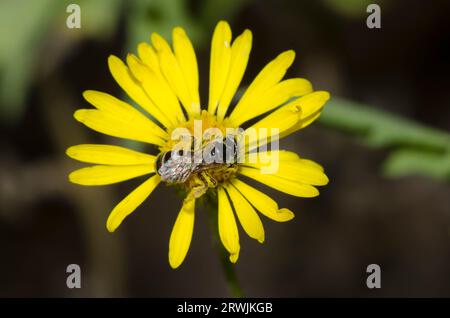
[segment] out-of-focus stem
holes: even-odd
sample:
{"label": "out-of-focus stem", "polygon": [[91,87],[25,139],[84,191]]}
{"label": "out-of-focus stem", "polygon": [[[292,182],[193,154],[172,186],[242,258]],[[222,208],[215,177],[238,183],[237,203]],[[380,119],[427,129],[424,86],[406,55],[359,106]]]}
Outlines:
{"label": "out-of-focus stem", "polygon": [[210,225],[211,233],[212,240],[220,260],[225,277],[230,293],[234,297],[243,297],[243,291],[240,285],[235,269],[234,264],[231,263],[229,259],[229,254],[222,245],[218,236],[218,217],[217,200],[209,196],[206,199],[206,207],[209,221]]}

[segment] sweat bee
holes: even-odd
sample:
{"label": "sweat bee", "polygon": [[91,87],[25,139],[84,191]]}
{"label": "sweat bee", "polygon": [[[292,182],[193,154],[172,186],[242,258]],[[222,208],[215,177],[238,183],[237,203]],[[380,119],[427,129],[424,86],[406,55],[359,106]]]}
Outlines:
{"label": "sweat bee", "polygon": [[206,143],[197,149],[194,149],[195,142],[191,142],[191,149],[176,149],[159,154],[156,160],[156,170],[162,181],[165,181],[172,184],[181,184],[189,181],[194,183],[191,185],[193,197],[198,197],[205,193],[208,188],[216,187],[219,178],[227,178],[229,174],[236,170],[237,166],[239,150],[237,140],[235,136],[227,135],[225,138],[215,139]]}

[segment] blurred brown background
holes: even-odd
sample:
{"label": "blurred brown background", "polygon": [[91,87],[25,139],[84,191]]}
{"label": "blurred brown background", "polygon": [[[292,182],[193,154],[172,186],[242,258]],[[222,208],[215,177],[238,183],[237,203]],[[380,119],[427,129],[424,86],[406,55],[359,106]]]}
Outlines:
{"label": "blurred brown background", "polygon": [[[46,0],[39,5],[30,1],[3,1],[2,12],[0,83],[2,88],[0,154],[0,297],[49,297],[110,296],[165,297],[221,297],[230,295],[213,246],[204,208],[198,209],[192,244],[184,264],[177,270],[170,269],[167,259],[168,238],[182,200],[163,184],[113,235],[106,231],[105,224],[109,211],[143,179],[102,187],[83,187],[67,183],[67,173],[80,165],[65,157],[64,150],[74,144],[99,142],[120,144],[118,140],[95,133],[76,122],[72,116],[73,111],[88,104],[81,97],[82,90],[93,89],[123,96],[107,69],[107,56],[113,54],[122,57],[153,31],[168,35],[173,26],[183,25],[194,41],[199,62],[202,100],[207,100],[209,57],[209,43],[214,26],[219,19],[228,19],[236,36],[246,27],[254,32],[254,44],[243,84],[248,84],[261,68],[282,50],[293,49],[297,52],[296,61],[287,75],[305,77],[311,80],[317,90],[328,90],[334,96],[340,96],[441,131],[448,135],[450,126],[449,55],[449,1],[378,1],[382,10],[381,30],[367,29],[366,1],[290,1],[286,0],[250,1],[96,1],[80,1],[82,29],[68,30],[65,24],[67,2]],[[279,204],[296,212],[296,219],[280,225],[265,219],[266,241],[262,246],[240,231],[242,248],[236,270],[246,295],[254,297],[450,297],[450,186],[447,180],[412,174],[400,177],[386,177],[380,169],[393,147],[368,147],[359,135],[349,134],[328,124],[318,123],[282,141],[281,146],[323,164],[331,181],[318,198],[304,199],[290,197],[260,186],[276,198]],[[370,291],[366,286],[366,266],[373,263],[380,264],[382,272],[382,289]],[[78,263],[82,270],[82,288],[71,290],[66,287],[66,265]]]}

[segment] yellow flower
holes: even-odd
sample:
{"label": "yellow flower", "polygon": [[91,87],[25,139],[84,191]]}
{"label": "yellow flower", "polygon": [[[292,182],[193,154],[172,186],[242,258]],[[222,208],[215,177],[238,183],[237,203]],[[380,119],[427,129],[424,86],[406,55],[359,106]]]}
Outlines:
{"label": "yellow flower", "polygon": [[[127,103],[105,93],[87,90],[82,96],[96,109],[82,109],[75,111],[74,118],[97,132],[112,136],[143,142],[157,146],[161,153],[159,157],[117,146],[87,144],[74,146],[67,149],[67,155],[74,159],[96,165],[74,171],[68,176],[71,182],[88,186],[112,184],[145,175],[151,176],[114,207],[107,221],[107,229],[112,232],[147,198],[161,181],[169,181],[166,177],[162,179],[158,158],[174,149],[174,142],[171,137],[175,129],[181,127],[193,133],[196,120],[201,120],[203,129],[214,127],[224,132],[227,128],[246,126],[246,131],[253,128],[268,128],[269,140],[277,140],[278,136],[269,129],[276,128],[281,138],[307,126],[320,116],[321,111],[329,96],[327,92],[313,91],[312,86],[306,79],[298,78],[282,80],[287,70],[294,61],[295,53],[291,50],[281,53],[261,70],[231,111],[229,107],[244,75],[252,45],[252,33],[247,29],[232,42],[232,34],[228,22],[220,21],[216,27],[212,39],[210,64],[209,97],[207,109],[202,110],[199,95],[199,78],[196,56],[192,45],[184,30],[179,27],[174,28],[172,48],[159,34],[151,34],[151,44],[141,42],[138,47],[138,56],[128,54],[125,65],[118,57],[110,56],[108,62],[113,77],[130,98],[144,109],[147,115]],[[192,173],[182,182],[172,182],[188,191],[177,217],[170,237],[169,248],[169,264],[174,268],[180,266],[187,254],[193,233],[196,199],[206,192],[216,196],[218,201],[218,230],[220,238],[233,263],[237,261],[240,250],[238,229],[235,214],[247,235],[263,243],[265,235],[262,223],[256,211],[275,221],[282,222],[291,220],[295,215],[289,210],[281,207],[270,197],[240,180],[239,175],[251,178],[277,190],[297,197],[314,197],[319,193],[315,186],[328,184],[328,179],[320,165],[288,151],[272,149],[262,153],[275,156],[279,161],[279,168],[272,174],[261,173],[267,167],[264,163],[245,160],[241,163],[215,165]],[[247,154],[264,143],[262,139],[253,144],[247,143]]]}

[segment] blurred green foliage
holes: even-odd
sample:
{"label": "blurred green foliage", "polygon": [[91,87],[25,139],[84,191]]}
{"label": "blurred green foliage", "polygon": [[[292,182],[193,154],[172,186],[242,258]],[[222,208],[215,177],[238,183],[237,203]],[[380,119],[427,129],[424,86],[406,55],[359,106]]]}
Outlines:
{"label": "blurred green foliage", "polygon": [[361,139],[367,145],[371,147],[382,147],[392,150],[384,163],[383,171],[386,176],[396,177],[413,174],[423,175],[444,180],[450,180],[450,134],[434,129],[429,128],[405,119],[368,106],[340,98],[332,98],[328,103],[320,118],[320,122],[327,126],[346,132]]}
{"label": "blurred green foliage", "polygon": [[255,0],[200,0],[195,2],[195,8],[189,7],[189,2],[185,0],[135,0],[126,2],[127,40],[127,52],[135,51],[137,44],[142,41],[149,41],[149,36],[152,32],[156,32],[170,40],[173,27],[178,26],[185,28],[194,44],[197,48],[206,45],[209,41],[212,30],[217,22],[222,19],[231,20],[241,8]]}
{"label": "blurred green foliage", "polygon": [[[330,9],[341,15],[345,16],[349,18],[359,18],[363,16],[367,16],[366,9],[369,4],[375,3],[381,5],[382,1],[364,0],[322,0],[323,3]],[[384,6],[384,1],[383,4]]]}
{"label": "blurred green foliage", "polygon": [[88,37],[101,40],[103,39],[107,39],[114,34],[119,23],[122,6],[122,0],[79,0],[74,3],[79,4],[82,11],[82,28],[80,29],[83,37]]}
{"label": "blurred green foliage", "polygon": [[13,124],[20,120],[28,90],[35,76],[40,63],[46,63],[45,48],[52,40],[57,41],[57,34],[65,32],[67,41],[75,41],[87,37],[102,39],[111,35],[114,31],[117,24],[120,10],[121,0],[80,0],[76,2],[81,7],[82,28],[69,30],[66,26],[66,18],[70,15],[66,11],[66,7],[72,2],[57,0],[41,0],[37,1],[23,0],[16,1],[10,0],[2,0],[0,4],[0,119],[4,123]]}
{"label": "blurred green foliage", "polygon": [[135,51],[138,43],[144,41],[148,42],[151,32],[157,32],[167,39],[171,38],[172,27],[181,26],[188,30],[190,38],[196,43],[202,37],[200,33],[202,29],[193,17],[189,13],[186,7],[187,3],[183,0],[155,0],[151,1],[143,0],[135,0],[127,3],[127,43],[127,52]]}
{"label": "blurred green foliage", "polygon": [[199,10],[200,14],[200,18],[202,22],[206,29],[211,30],[215,26],[218,21],[222,19],[229,20],[235,16],[244,7],[250,4],[256,0],[213,0],[215,1],[203,0],[203,6]]}
{"label": "blurred green foliage", "polygon": [[0,86],[0,117],[5,122],[17,120],[21,115],[27,88],[32,77],[37,57],[36,54],[40,45],[40,41],[51,25],[52,17],[61,6],[59,5],[53,6],[55,1],[51,0],[33,1],[9,1],[0,1]]}

